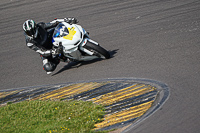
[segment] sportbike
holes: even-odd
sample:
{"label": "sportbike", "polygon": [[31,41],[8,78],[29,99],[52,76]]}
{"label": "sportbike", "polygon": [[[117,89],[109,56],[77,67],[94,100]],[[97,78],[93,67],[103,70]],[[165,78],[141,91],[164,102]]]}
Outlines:
{"label": "sportbike", "polygon": [[89,33],[84,30],[80,25],[74,24],[70,24],[66,22],[60,22],[56,27],[54,31],[52,40],[54,49],[55,48],[60,50],[57,56],[60,60],[65,62],[69,60],[72,61],[87,61],[99,58],[106,59],[110,58],[110,55],[108,51],[103,48],[96,42],[89,37]]}

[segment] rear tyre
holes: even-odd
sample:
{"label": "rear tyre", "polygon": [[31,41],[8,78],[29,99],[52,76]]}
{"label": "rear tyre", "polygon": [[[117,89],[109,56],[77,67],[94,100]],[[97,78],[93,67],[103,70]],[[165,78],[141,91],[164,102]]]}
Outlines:
{"label": "rear tyre", "polygon": [[100,46],[98,45],[96,45],[90,42],[87,42],[85,46],[84,47],[89,50],[95,52],[95,55],[101,58],[108,59],[110,58],[110,53],[106,50]]}

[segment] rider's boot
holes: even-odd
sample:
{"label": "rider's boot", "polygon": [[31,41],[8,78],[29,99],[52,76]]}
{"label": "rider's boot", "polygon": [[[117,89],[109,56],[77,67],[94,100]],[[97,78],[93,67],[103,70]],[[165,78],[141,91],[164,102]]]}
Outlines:
{"label": "rider's boot", "polygon": [[47,60],[49,59],[43,59],[43,69],[48,73],[46,74],[51,74],[56,68],[59,63],[59,60],[54,60],[51,62]]}

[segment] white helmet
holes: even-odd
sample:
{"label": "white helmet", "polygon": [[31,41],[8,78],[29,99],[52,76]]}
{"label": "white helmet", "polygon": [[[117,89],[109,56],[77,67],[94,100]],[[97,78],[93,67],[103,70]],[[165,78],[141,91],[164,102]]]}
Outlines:
{"label": "white helmet", "polygon": [[24,32],[29,36],[34,37],[34,36],[36,32],[36,23],[32,20],[28,20],[24,22],[23,27]]}

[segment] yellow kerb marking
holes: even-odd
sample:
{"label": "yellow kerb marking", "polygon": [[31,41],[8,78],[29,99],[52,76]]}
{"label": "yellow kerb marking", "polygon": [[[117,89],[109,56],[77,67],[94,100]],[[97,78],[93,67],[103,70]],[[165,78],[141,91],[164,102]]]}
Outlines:
{"label": "yellow kerb marking", "polygon": [[89,82],[91,83],[80,83],[71,85],[61,88],[57,90],[52,91],[48,93],[41,95],[36,98],[32,99],[34,100],[38,99],[42,100],[53,99],[59,99],[65,97],[70,96],[81,93],[82,92],[94,89],[103,85],[107,84],[109,82],[101,83]]}
{"label": "yellow kerb marking", "polygon": [[12,91],[4,92],[0,92],[0,98],[3,98],[7,96],[15,94],[23,90],[15,90],[17,91]]}
{"label": "yellow kerb marking", "polygon": [[113,95],[117,96],[118,94],[122,92],[122,94],[124,90],[125,91],[138,85],[139,84],[135,84],[135,85],[130,86],[126,88],[116,91],[108,93],[99,97],[100,98],[95,98],[97,99],[93,102],[97,102],[95,103],[99,102],[113,98]]}
{"label": "yellow kerb marking", "polygon": [[[155,90],[155,88],[154,87],[145,87],[146,85],[142,85],[138,86],[137,85],[133,85],[133,86],[128,87],[121,90],[109,93],[102,96],[98,99],[93,99],[95,104],[96,103],[97,103],[105,105],[109,105],[113,103],[117,102],[121,100],[128,99],[128,98],[144,94],[145,93]],[[143,88],[144,86],[145,88]],[[141,89],[142,88],[144,89]]]}
{"label": "yellow kerb marking", "polygon": [[75,35],[76,31],[74,29],[76,28],[74,27],[70,28],[68,28],[69,34],[63,37],[63,38],[68,40],[72,40],[74,35]]}
{"label": "yellow kerb marking", "polygon": [[31,100],[41,99],[39,100],[42,100],[47,99],[54,95],[56,95],[66,90],[67,91],[69,91],[77,87],[79,87],[84,84],[82,83],[78,84],[74,84],[61,88],[57,90],[52,91],[41,95]]}
{"label": "yellow kerb marking", "polygon": [[96,129],[97,129],[105,127],[119,123],[130,120],[131,119],[132,119],[142,116],[151,106],[154,101],[155,100],[151,101],[150,101],[146,103],[144,103],[140,105],[135,106],[123,111],[117,113],[106,115],[104,121],[100,122],[102,123],[95,124]]}

